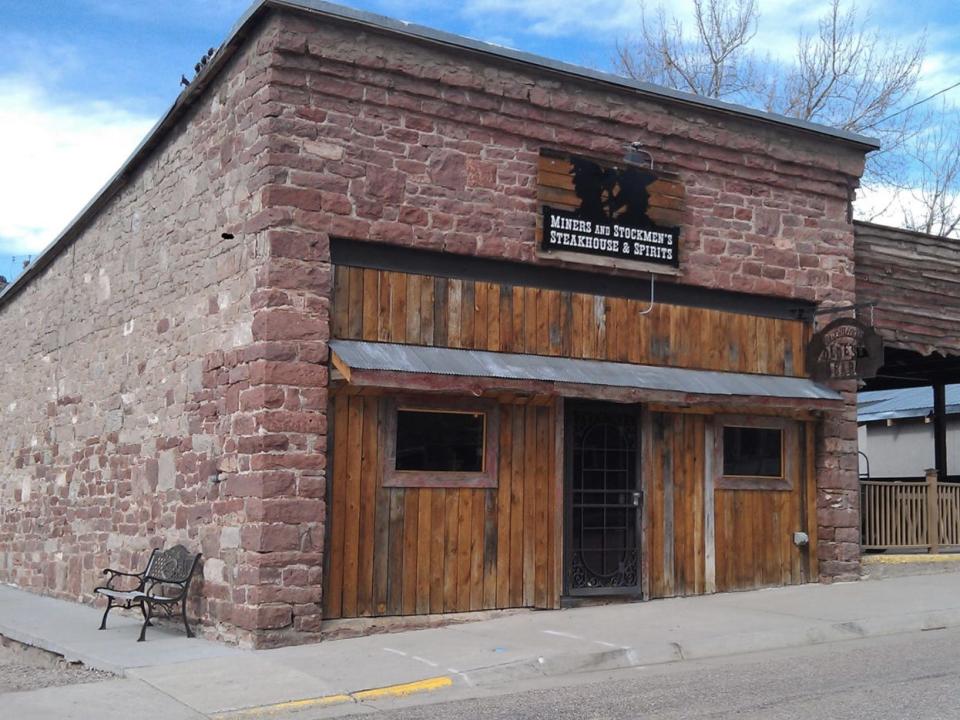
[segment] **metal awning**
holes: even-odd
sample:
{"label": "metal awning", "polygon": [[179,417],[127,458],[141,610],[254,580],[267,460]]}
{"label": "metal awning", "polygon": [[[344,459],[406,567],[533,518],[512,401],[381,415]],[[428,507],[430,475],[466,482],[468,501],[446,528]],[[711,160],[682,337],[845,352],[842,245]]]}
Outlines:
{"label": "metal awning", "polygon": [[761,404],[784,404],[804,407],[833,406],[843,398],[832,389],[804,378],[699,370],[548,356],[343,340],[330,340],[334,366],[350,384],[422,390],[443,390],[486,391],[499,389],[550,393],[563,396],[610,398],[637,401],[644,399],[682,402],[704,397],[716,400],[735,399]]}

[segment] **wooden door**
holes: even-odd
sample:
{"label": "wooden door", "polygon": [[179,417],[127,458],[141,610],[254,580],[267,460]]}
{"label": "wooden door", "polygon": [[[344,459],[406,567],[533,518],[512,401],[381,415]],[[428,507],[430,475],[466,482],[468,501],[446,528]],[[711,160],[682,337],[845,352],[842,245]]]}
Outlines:
{"label": "wooden door", "polygon": [[[815,547],[815,492],[815,478],[811,472],[812,446],[808,449],[807,432],[803,424],[788,419],[752,416],[716,416],[714,438],[716,581],[717,591],[744,590],[798,584],[814,579]],[[779,428],[782,433],[782,479],[740,477],[728,478],[723,475],[723,430],[727,424]],[[796,545],[793,535],[804,531],[810,538],[810,545]],[[810,513],[811,494],[814,504],[814,512]]]}
{"label": "wooden door", "polygon": [[327,548],[324,560],[324,618],[343,618],[447,613],[519,607],[555,608],[559,606],[559,543],[554,540],[560,513],[555,454],[557,414],[554,405],[545,403],[498,403],[499,423],[499,459],[496,488],[445,487],[390,487],[383,484],[385,414],[390,406],[383,397],[335,393],[332,398],[333,443],[328,494]]}

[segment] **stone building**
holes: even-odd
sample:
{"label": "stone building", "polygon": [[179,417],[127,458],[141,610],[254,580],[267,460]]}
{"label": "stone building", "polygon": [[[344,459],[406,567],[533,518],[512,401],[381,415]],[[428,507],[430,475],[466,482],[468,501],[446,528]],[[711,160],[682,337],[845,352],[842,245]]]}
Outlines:
{"label": "stone building", "polygon": [[[33,265],[0,295],[0,428],[0,582],[87,603],[105,565],[136,567],[154,545],[182,542],[205,555],[195,606],[207,634],[258,647],[316,639],[328,620],[521,606],[558,607],[564,596],[617,593],[643,598],[855,577],[859,568],[855,387],[849,380],[826,388],[807,381],[803,355],[814,308],[854,301],[852,199],[871,139],[664,89],[309,0],[258,2],[115,177]],[[598,195],[608,207],[642,165],[646,219],[614,231],[634,233],[614,258],[583,232],[565,247],[550,247],[543,221],[546,206],[568,219],[578,166],[617,180]],[[605,427],[598,487],[588,484],[589,422]],[[674,242],[675,257],[648,249]],[[645,247],[642,259],[621,254]]]}

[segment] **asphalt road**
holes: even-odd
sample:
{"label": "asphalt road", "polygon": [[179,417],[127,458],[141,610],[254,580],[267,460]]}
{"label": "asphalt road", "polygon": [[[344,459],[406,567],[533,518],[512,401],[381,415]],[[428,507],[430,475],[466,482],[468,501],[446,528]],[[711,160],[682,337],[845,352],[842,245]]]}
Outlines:
{"label": "asphalt road", "polygon": [[684,719],[697,718],[752,720],[844,720],[848,719],[893,720],[960,720],[960,628],[902,635],[702,661],[692,661],[606,673],[544,679],[511,688],[460,690],[454,692],[484,696],[444,702],[436,695],[427,706],[422,696],[386,705],[356,705],[322,713],[299,713],[290,718],[370,716],[387,720],[548,720]]}

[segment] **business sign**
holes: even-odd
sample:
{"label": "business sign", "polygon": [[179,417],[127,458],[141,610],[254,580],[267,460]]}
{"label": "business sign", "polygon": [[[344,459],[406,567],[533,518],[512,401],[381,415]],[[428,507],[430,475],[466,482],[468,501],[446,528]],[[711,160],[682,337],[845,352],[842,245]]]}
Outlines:
{"label": "business sign", "polygon": [[[679,228],[659,225],[649,215],[652,197],[675,202],[676,198],[662,197],[651,191],[651,187],[661,179],[652,170],[634,166],[604,166],[595,161],[570,155],[560,167],[566,170],[569,177],[564,184],[557,181],[558,173],[548,173],[546,182],[556,185],[550,191],[553,196],[559,195],[565,207],[556,207],[545,201],[543,208],[542,248],[549,251],[570,251],[679,267]],[[541,185],[546,184],[541,173]],[[677,210],[667,210],[675,215]]]}
{"label": "business sign", "polygon": [[584,219],[576,214],[544,206],[543,211],[544,248],[554,250],[565,250],[665,264],[677,267],[679,231],[675,228],[661,228],[592,219]]}
{"label": "business sign", "polygon": [[807,365],[812,377],[817,380],[867,379],[874,377],[883,363],[883,340],[872,327],[865,325],[854,319],[840,318],[831,322],[821,330],[813,335],[807,349]]}

